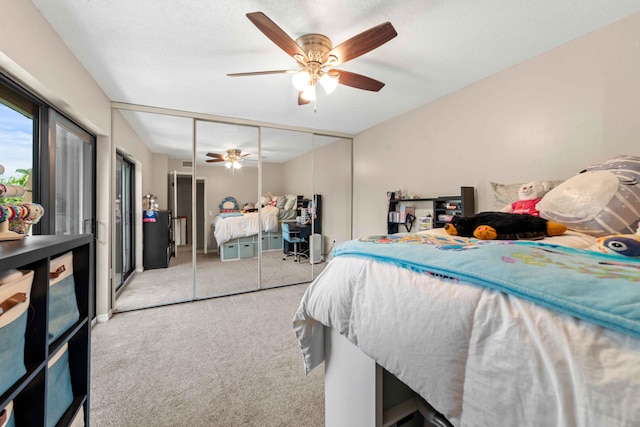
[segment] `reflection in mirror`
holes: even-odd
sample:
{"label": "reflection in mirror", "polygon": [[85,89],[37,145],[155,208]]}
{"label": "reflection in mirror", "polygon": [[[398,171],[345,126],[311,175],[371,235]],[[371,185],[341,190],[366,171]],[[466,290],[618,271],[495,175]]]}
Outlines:
{"label": "reflection in mirror", "polygon": [[197,208],[196,240],[196,298],[225,295],[258,289],[258,251],[259,213],[254,211],[258,196],[259,170],[258,127],[196,120],[196,176],[202,187],[196,199],[203,209]]}
{"label": "reflection in mirror", "polygon": [[319,242],[314,240],[312,248],[313,254],[312,259],[314,267],[313,272],[314,279],[323,270],[334,246],[339,243],[349,240],[352,235],[351,213],[352,199],[352,140],[314,134],[313,139],[313,184],[314,192],[323,196],[318,201],[316,208],[319,213],[315,220],[320,221],[320,225],[313,225]]}
{"label": "reflection in mirror", "polygon": [[[324,268],[334,245],[351,238],[352,140],[302,131],[228,122],[214,117],[193,117],[189,114],[150,107],[121,105],[113,113],[113,136],[117,151],[134,162],[136,221],[136,274],[130,276],[115,300],[115,311],[123,311],[312,281]],[[160,211],[170,211],[168,233],[155,233],[146,230],[154,227],[143,221],[141,195],[154,194]],[[143,256],[156,247],[171,255],[166,266],[151,267]],[[171,244],[145,241],[145,236],[164,236]],[[258,220],[247,230],[249,216]],[[235,223],[237,228],[231,232],[225,223]],[[233,167],[235,156],[239,167]]]}
{"label": "reflection in mirror", "polygon": [[313,156],[312,133],[270,128],[261,128],[262,163],[262,210],[270,214],[264,218],[275,216],[278,222],[277,229],[263,234],[261,246],[262,254],[261,279],[261,287],[265,288],[311,281],[312,271],[309,255],[309,243],[312,233],[311,225],[308,220],[308,205],[313,196]]}
{"label": "reflection in mirror", "polygon": [[[115,301],[115,311],[123,311],[193,300],[192,238],[182,229],[192,227],[193,217],[191,206],[193,126],[193,119],[145,112],[120,110],[113,113],[113,138],[119,152],[127,154],[138,161],[134,167],[140,168],[136,176],[142,195],[153,195],[156,201],[149,206],[144,206],[141,200],[134,200],[132,205],[151,209],[136,212],[140,218],[134,220],[138,234],[136,240],[136,271],[123,286]],[[144,200],[149,205],[150,196]]]}

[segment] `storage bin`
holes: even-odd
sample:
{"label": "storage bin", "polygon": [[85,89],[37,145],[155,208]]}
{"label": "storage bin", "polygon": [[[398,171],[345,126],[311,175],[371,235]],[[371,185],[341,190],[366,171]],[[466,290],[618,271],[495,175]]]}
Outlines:
{"label": "storage bin", "polygon": [[243,243],[239,243],[239,258],[241,259],[252,258],[254,257],[254,253],[255,243],[253,242],[241,242]]}
{"label": "storage bin", "polygon": [[9,402],[9,403],[5,408],[0,411],[0,427],[15,427],[15,422],[13,412],[13,402]]}
{"label": "storage bin", "polygon": [[234,241],[234,243],[228,243],[223,245],[223,255],[222,260],[238,259],[239,255],[239,252],[238,245],[237,241]]}
{"label": "storage bin", "polygon": [[25,337],[31,288],[34,275],[34,271],[21,271],[13,269],[0,274],[0,395],[4,394],[7,390],[27,372],[24,361],[25,343]]}
{"label": "storage bin", "polygon": [[276,235],[270,235],[270,242],[269,247],[271,250],[276,249],[282,249],[283,247],[282,235],[278,234]]}
{"label": "storage bin", "polygon": [[52,343],[79,320],[79,313],[76,296],[73,269],[73,253],[69,252],[50,261],[49,300],[49,316],[48,331],[49,343]]}
{"label": "storage bin", "polygon": [[68,346],[66,343],[54,356],[49,359],[48,365],[46,397],[46,427],[54,427],[72,404],[73,402],[73,395],[69,363]]}

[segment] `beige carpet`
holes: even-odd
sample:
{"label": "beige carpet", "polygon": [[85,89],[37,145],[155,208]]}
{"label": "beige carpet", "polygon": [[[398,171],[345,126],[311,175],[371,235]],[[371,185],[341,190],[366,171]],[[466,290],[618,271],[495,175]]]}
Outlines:
{"label": "beige carpet", "polygon": [[323,367],[316,368],[308,377],[303,374],[302,357],[291,327],[292,318],[307,285],[296,285],[245,294],[117,314],[107,322],[98,324],[92,329],[91,425],[95,427],[156,426],[324,426],[324,398]]}
{"label": "beige carpet", "polygon": [[[216,252],[205,254],[201,251],[196,252],[196,267],[194,272],[191,248],[187,246],[179,246],[177,256],[171,259],[168,268],[148,270],[141,273],[134,273],[116,299],[115,310],[120,312],[166,304],[231,294],[292,284],[308,283],[324,269],[326,263],[310,264],[307,259],[295,263],[292,258],[283,259],[282,251],[273,251],[263,252],[261,278],[258,275],[258,262],[256,258],[222,262]],[[193,281],[194,273],[196,278],[195,291]]]}

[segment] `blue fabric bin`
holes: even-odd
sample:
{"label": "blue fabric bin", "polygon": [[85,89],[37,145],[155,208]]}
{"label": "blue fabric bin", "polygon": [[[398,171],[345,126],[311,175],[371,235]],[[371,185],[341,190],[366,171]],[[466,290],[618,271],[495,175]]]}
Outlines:
{"label": "blue fabric bin", "polygon": [[76,296],[75,287],[75,282],[73,272],[73,253],[69,252],[50,261],[49,300],[49,314],[48,331],[49,345],[57,339],[76,323],[79,319],[79,313]]}
{"label": "blue fabric bin", "polygon": [[48,365],[46,395],[46,427],[55,427],[58,422],[73,402],[73,394],[69,364],[68,347],[66,343],[49,361]]}
{"label": "blue fabric bin", "polygon": [[25,345],[25,336],[31,287],[34,275],[33,271],[25,271],[11,270],[0,273],[0,396],[4,393],[18,381],[27,372],[24,361]]}

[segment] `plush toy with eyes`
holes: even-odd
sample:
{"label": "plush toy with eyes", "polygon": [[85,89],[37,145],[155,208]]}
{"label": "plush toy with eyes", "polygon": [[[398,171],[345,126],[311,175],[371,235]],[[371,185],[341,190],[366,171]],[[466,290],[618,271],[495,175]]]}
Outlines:
{"label": "plush toy with eyes", "polygon": [[635,234],[619,234],[606,236],[598,238],[592,249],[605,253],[614,254],[635,258],[640,258],[640,222],[638,228]]}
{"label": "plush toy with eyes", "polygon": [[445,230],[449,235],[465,237],[473,237],[483,240],[494,240],[541,239],[547,236],[555,236],[563,234],[567,228],[563,224],[557,223],[535,216],[527,214],[519,214],[500,212],[483,212],[475,215],[464,217],[454,216],[450,223],[445,225]]}
{"label": "plush toy with eyes", "polygon": [[522,186],[518,191],[519,200],[512,203],[506,206],[502,209],[503,212],[521,214],[529,214],[535,216],[540,216],[538,208],[538,204],[542,198],[549,190],[545,183],[534,181],[523,184]]}

